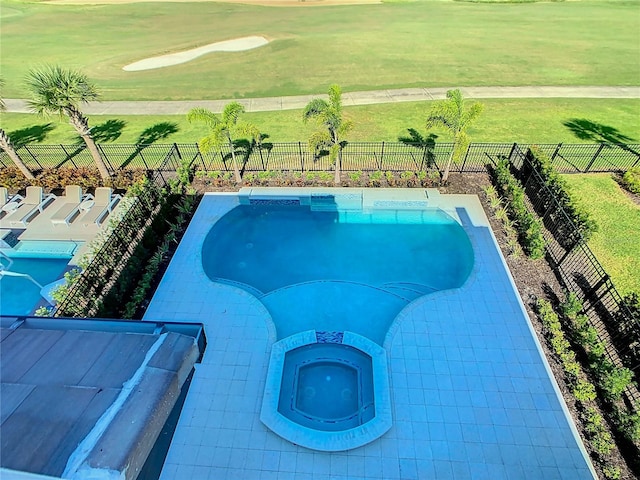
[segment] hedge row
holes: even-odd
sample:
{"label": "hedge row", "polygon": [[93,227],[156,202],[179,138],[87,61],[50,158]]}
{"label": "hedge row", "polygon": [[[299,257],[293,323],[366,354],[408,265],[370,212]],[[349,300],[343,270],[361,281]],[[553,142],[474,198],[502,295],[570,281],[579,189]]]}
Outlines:
{"label": "hedge row", "polygon": [[537,312],[543,324],[545,336],[549,344],[560,361],[568,384],[576,401],[580,416],[589,445],[594,453],[593,457],[602,470],[605,477],[611,479],[617,479],[621,477],[621,471],[619,467],[615,466],[609,456],[616,445],[606,426],[605,420],[599,412],[596,405],[596,388],[586,377],[569,341],[565,336],[558,316],[554,311],[550,303],[544,300],[539,300],[537,304]]}
{"label": "hedge row", "polygon": [[583,208],[575,202],[568,190],[566,183],[557,171],[553,168],[552,163],[549,157],[537,147],[531,146],[527,155],[529,160],[533,166],[541,175],[547,186],[564,211],[570,219],[585,240],[589,240],[593,233],[597,232],[597,224]]}
{"label": "hedge row", "polygon": [[525,192],[520,183],[511,173],[509,159],[502,159],[494,168],[494,180],[498,191],[504,200],[509,214],[518,233],[519,240],[526,254],[533,259],[538,259],[543,257],[545,253],[545,243],[542,234],[542,226],[540,221],[531,213],[528,210],[525,203]]}

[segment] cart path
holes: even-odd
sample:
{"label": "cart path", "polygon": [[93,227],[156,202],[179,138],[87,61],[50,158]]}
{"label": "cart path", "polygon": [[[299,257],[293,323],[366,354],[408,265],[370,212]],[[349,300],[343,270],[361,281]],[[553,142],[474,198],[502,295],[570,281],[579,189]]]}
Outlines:
{"label": "cart path", "polygon": [[[114,101],[92,102],[83,108],[84,114],[97,115],[168,115],[185,114],[194,107],[203,107],[217,113],[222,111],[225,105],[234,100],[244,105],[247,112],[275,111],[301,109],[313,98],[326,98],[325,94],[274,97],[209,100],[160,101]],[[473,99],[504,98],[563,98],[640,99],[640,86],[544,86],[494,87],[458,87],[466,98]],[[445,98],[447,90],[456,87],[443,87],[439,88],[416,88],[390,89],[342,93],[343,106],[439,100]],[[6,112],[29,113],[27,102],[21,99],[5,99]]]}

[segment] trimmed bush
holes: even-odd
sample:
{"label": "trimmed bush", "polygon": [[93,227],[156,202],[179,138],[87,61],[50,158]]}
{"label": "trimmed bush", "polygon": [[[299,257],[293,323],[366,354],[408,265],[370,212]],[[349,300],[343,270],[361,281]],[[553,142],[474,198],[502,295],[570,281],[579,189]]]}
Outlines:
{"label": "trimmed bush", "polygon": [[528,210],[525,203],[525,193],[519,181],[510,173],[510,165],[508,159],[503,159],[494,167],[494,178],[498,192],[505,199],[508,212],[518,233],[519,240],[526,254],[533,259],[538,259],[543,257],[545,253],[545,243],[542,234],[542,226],[539,220],[531,213]]}
{"label": "trimmed bush", "polygon": [[[569,191],[566,183],[553,167],[551,161],[548,156],[537,147],[531,146],[526,156],[533,166],[540,174],[553,195],[576,228],[581,234],[586,241],[598,230],[597,225],[587,212],[579,205],[575,201]],[[561,237],[557,240],[562,244],[567,243]],[[574,239],[568,238],[569,243],[574,242]]]}
{"label": "trimmed bush", "polygon": [[625,172],[622,178],[622,184],[626,189],[632,193],[636,194],[640,194],[640,167],[634,167]]}

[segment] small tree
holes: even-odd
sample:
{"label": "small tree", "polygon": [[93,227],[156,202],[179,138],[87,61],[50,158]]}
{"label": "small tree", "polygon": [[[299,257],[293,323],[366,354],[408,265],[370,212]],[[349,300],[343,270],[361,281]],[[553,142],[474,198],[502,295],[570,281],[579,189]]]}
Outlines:
{"label": "small tree", "polygon": [[28,75],[26,80],[27,86],[32,95],[32,99],[28,101],[29,108],[36,113],[43,116],[54,114],[58,114],[62,117],[66,116],[73,127],[84,141],[95,162],[100,174],[103,179],[108,179],[110,176],[109,172],[92,135],[87,119],[80,110],[80,105],[99,99],[99,95],[96,85],[89,80],[84,74],[76,70],[64,69],[58,66],[53,66],[42,69],[32,70]]}
{"label": "small tree", "polygon": [[[34,179],[34,176],[22,161],[10,139],[4,130],[5,129],[0,128],[0,148],[5,151],[20,171],[24,174],[27,179]],[[6,107],[2,96],[0,93],[0,112],[5,111]],[[4,80],[0,78],[0,89],[4,88]]]}
{"label": "small tree", "polygon": [[447,99],[435,103],[432,107],[426,123],[428,129],[438,125],[443,126],[449,131],[453,138],[453,148],[446,164],[442,179],[445,184],[448,180],[451,164],[454,160],[458,160],[464,153],[469,144],[469,140],[466,133],[467,130],[479,116],[483,110],[483,104],[476,102],[465,108],[465,102],[459,89],[447,91],[446,95]]}
{"label": "small tree", "polygon": [[234,101],[225,106],[221,115],[219,116],[208,110],[203,108],[194,108],[187,115],[188,122],[201,122],[206,124],[209,129],[209,134],[201,139],[198,143],[203,153],[207,153],[213,148],[220,148],[225,142],[229,146],[231,153],[236,183],[241,183],[242,179],[236,158],[234,142],[234,136],[247,134],[253,137],[260,134],[258,128],[251,123],[238,121],[239,116],[246,111],[240,103]]}
{"label": "small tree", "polygon": [[329,97],[329,102],[322,99],[314,99],[307,104],[303,112],[303,120],[306,124],[310,119],[315,119],[323,128],[311,134],[309,141],[309,146],[312,152],[316,152],[323,147],[328,148],[330,161],[335,162],[335,174],[334,181],[336,185],[340,183],[342,151],[347,142],[341,139],[345,135],[353,128],[353,122],[343,119],[341,96],[341,88],[335,84],[330,86],[328,93]]}

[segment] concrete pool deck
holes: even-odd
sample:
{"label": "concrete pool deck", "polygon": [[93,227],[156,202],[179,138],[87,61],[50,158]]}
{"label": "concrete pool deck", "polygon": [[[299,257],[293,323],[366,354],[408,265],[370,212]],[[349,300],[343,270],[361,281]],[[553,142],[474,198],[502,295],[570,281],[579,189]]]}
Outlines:
{"label": "concrete pool deck", "polygon": [[399,312],[383,343],[388,355],[393,425],[385,435],[365,446],[342,452],[324,453],[291,444],[264,427],[259,418],[271,348],[276,339],[275,327],[265,307],[253,296],[238,288],[211,282],[202,269],[202,242],[214,222],[239,203],[237,196],[226,194],[205,195],[145,315],[145,319],[204,323],[208,344],[202,363],[198,365],[160,478],[220,479],[293,478],[379,479],[424,478],[460,479],[541,478],[583,479],[596,477],[558,390],[503,260],[477,197],[464,195],[440,196],[438,205],[460,221],[469,236],[475,252],[474,271],[463,287],[421,297]]}

